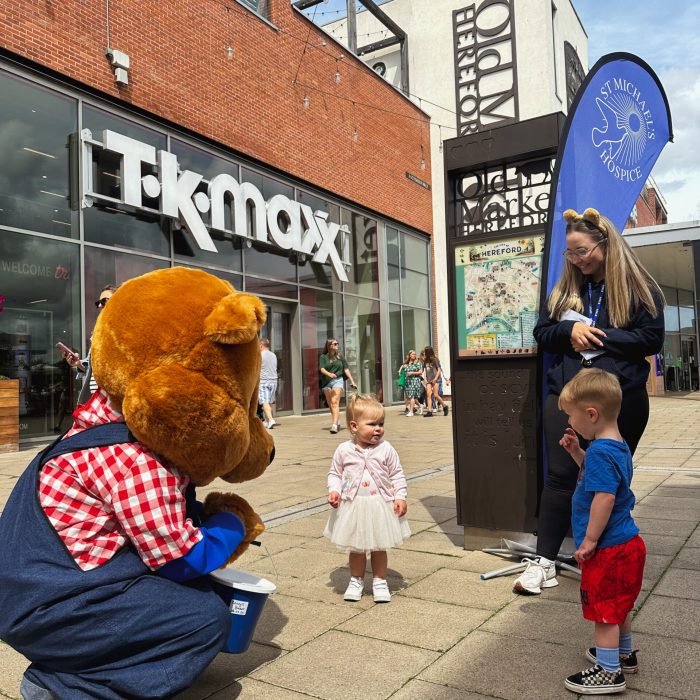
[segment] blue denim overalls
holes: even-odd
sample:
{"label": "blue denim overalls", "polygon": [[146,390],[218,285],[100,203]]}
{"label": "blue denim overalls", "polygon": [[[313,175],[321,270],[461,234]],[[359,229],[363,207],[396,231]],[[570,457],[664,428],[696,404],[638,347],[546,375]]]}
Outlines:
{"label": "blue denim overalls", "polygon": [[168,697],[190,686],[224,646],[230,627],[230,614],[225,604],[202,578],[188,585],[176,583],[151,572],[129,545],[101,566],[86,572],[80,569],[44,513],[38,497],[38,476],[43,464],[58,455],[93,447],[136,441],[122,422],[91,427],[69,438],[55,442],[33,460],[18,481],[0,518],[0,638],[33,662],[24,674],[29,686],[47,689],[61,700],[79,700]]}

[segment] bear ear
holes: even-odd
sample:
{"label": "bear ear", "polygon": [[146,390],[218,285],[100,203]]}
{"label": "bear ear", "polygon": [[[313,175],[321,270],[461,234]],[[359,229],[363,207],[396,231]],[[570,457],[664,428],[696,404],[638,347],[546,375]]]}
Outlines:
{"label": "bear ear", "polygon": [[577,221],[581,218],[579,214],[574,210],[572,209],[568,209],[563,212],[563,216],[564,220],[568,223],[573,223]]}
{"label": "bear ear", "polygon": [[253,340],[266,320],[266,310],[259,298],[245,293],[235,292],[226,296],[219,301],[204,321],[204,335],[215,342],[225,344],[243,344]]}

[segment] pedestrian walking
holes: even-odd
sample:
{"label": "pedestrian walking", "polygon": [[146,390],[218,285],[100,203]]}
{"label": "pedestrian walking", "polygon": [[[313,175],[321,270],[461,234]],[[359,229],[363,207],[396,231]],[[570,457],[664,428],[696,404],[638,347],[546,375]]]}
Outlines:
{"label": "pedestrian walking", "polygon": [[261,405],[264,418],[263,422],[266,428],[271,429],[278,425],[273,416],[272,410],[272,406],[275,402],[278,380],[278,365],[276,355],[270,351],[270,343],[269,339],[265,338],[260,340],[261,362],[258,403]]}
{"label": "pedestrian walking", "polygon": [[397,452],[384,438],[384,408],[374,397],[353,395],[348,401],[346,412],[347,425],[353,437],[336,448],[328,476],[328,502],[333,508],[323,535],[349,553],[350,581],[344,595],[345,601],[359,601],[364,591],[364,576],[369,553],[373,576],[373,598],[375,602],[390,602],[391,596],[386,579],[388,563],[387,550],[402,543],[411,533],[405,516],[407,509],[407,483]]}
{"label": "pedestrian walking", "polygon": [[417,406],[420,407],[420,396],[423,388],[422,383],[423,365],[417,358],[416,350],[409,350],[405,361],[406,371],[405,385],[404,388],[405,396],[408,400],[408,409],[407,416],[413,416],[417,411]]}
{"label": "pedestrian walking", "polygon": [[332,337],[326,341],[323,354],[319,357],[319,371],[321,375],[321,387],[327,404],[330,410],[332,422],[330,432],[335,434],[340,430],[339,411],[340,400],[344,393],[344,380],[346,376],[352,389],[358,389],[346,361],[340,354],[338,341]]}
{"label": "pedestrian walking", "polygon": [[437,402],[442,409],[444,415],[448,416],[448,407],[442,398],[439,391],[439,383],[441,383],[442,373],[442,368],[440,362],[431,346],[426,346],[423,352],[424,363],[423,377],[426,390],[426,402],[427,410],[425,417],[433,417],[433,403]]}

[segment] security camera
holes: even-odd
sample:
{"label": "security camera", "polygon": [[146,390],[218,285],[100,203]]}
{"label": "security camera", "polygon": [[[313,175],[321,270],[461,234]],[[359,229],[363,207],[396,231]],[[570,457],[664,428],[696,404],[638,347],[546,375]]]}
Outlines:
{"label": "security camera", "polygon": [[120,68],[125,70],[129,70],[130,60],[129,55],[124,52],[114,49],[106,49],[106,54],[112,64],[116,68]]}

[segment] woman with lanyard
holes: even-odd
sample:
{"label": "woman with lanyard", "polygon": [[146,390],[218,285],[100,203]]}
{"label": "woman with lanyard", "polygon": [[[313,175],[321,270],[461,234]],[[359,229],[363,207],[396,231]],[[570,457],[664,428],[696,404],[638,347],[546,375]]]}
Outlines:
{"label": "woman with lanyard", "polygon": [[536,557],[529,561],[527,569],[515,582],[514,591],[526,595],[539,594],[542,588],[558,586],[554,562],[571,522],[571,499],[577,483],[578,467],[559,442],[568,424],[566,414],[558,409],[558,397],[563,387],[583,367],[594,366],[612,373],[619,378],[623,394],[619,423],[620,431],[633,454],[645,429],[649,415],[649,403],[646,388],[649,366],[646,357],[661,351],[664,338],[664,298],[660,288],[610,221],[593,209],[586,209],[581,216],[571,209],[563,213],[567,223],[564,270],[541,312],[534,333],[540,351],[555,354],[547,376],[548,391],[543,410],[544,440],[548,472],[539,507]]}

